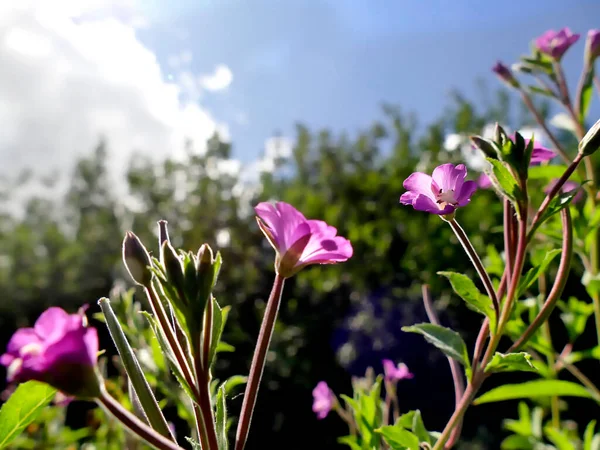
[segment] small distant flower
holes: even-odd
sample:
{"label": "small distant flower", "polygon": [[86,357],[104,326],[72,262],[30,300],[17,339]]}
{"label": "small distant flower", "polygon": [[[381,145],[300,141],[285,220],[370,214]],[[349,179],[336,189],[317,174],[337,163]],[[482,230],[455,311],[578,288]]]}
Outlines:
{"label": "small distant flower", "polygon": [[492,183],[489,177],[485,174],[481,174],[476,181],[477,187],[481,189],[487,189],[491,187]]}
{"label": "small distant flower", "polygon": [[579,39],[580,35],[572,33],[568,26],[558,31],[550,30],[546,32],[541,36],[536,39],[535,43],[537,48],[543,53],[559,61],[568,49]]}
{"label": "small distant flower", "polygon": [[79,397],[93,397],[99,394],[99,381],[95,371],[98,349],[98,338],[96,329],[88,327],[83,311],[77,314],[69,314],[57,307],[50,307],[38,319],[33,328],[22,328],[16,331],[8,343],[6,353],[0,356],[0,364],[7,366],[7,381],[17,383],[33,380],[48,383],[67,395]]}
{"label": "small distant flower", "polygon": [[277,253],[276,262],[276,269],[279,274],[287,278],[292,276],[304,267],[313,264],[331,264],[348,260],[353,255],[353,249],[350,241],[343,237],[337,235],[337,229],[320,220],[308,220],[292,206],[283,202],[278,202],[274,205],[266,201],[257,205],[255,209],[259,226]]}
{"label": "small distant flower", "polygon": [[332,391],[328,386],[326,382],[322,381],[317,384],[317,386],[312,390],[313,398],[313,404],[312,409],[316,414],[318,419],[324,419],[333,408],[335,401],[335,397]]}
{"label": "small distant flower", "polygon": [[518,87],[519,83],[515,78],[511,70],[504,64],[500,61],[497,61],[495,65],[492,67],[492,71],[504,82],[510,86],[514,87]]}
{"label": "small distant flower", "polygon": [[408,190],[400,197],[400,203],[407,205],[412,205],[414,209],[440,215],[452,214],[456,209],[469,203],[472,195],[477,187],[475,181],[464,181],[468,171],[462,163],[456,166],[448,162],[434,169],[432,176],[419,172],[412,173],[404,182],[403,187]]}
{"label": "small distant flower", "polygon": [[588,31],[585,50],[586,60],[587,64],[591,66],[596,58],[600,56],[600,30],[596,29],[593,29]]}
{"label": "small distant flower", "polygon": [[[555,152],[541,145],[534,141],[534,145],[530,161],[530,165],[538,165],[542,163],[542,162],[546,162],[552,160],[556,156]],[[529,145],[530,140],[526,139],[524,144]]]}
{"label": "small distant flower", "polygon": [[382,362],[383,364],[385,379],[389,381],[397,381],[405,379],[412,379],[414,375],[410,372],[408,368],[404,363],[400,363],[395,366],[394,362],[388,359],[384,359]]}
{"label": "small distant flower", "polygon": [[[580,187],[580,185],[573,181],[566,181],[560,190],[560,193],[569,192]],[[575,204],[583,199],[584,194],[582,190],[579,190],[572,199],[571,203]],[[544,189],[544,193],[547,194],[549,193],[559,180],[560,179],[555,179]]]}

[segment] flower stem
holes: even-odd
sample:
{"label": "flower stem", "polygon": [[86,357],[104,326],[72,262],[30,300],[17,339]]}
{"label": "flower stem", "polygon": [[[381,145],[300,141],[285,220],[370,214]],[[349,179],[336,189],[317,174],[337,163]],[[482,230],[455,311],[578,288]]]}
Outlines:
{"label": "flower stem", "polygon": [[516,351],[525,344],[528,340],[549,317],[562,293],[566,283],[570,269],[573,250],[573,234],[570,211],[568,207],[561,210],[561,214],[563,233],[563,244],[561,254],[561,258],[557,275],[553,286],[544,304],[535,318],[530,324],[517,341],[510,347],[509,352]]}
{"label": "flower stem", "polygon": [[497,296],[490,278],[479,256],[462,228],[455,219],[448,220],[448,222],[470,259],[483,283],[487,293],[491,300],[496,314],[496,326],[500,310],[499,302]]}
{"label": "flower stem", "polygon": [[127,410],[112,397],[102,388],[100,396],[96,401],[103,407],[122,424],[130,431],[142,439],[155,448],[161,450],[184,450],[180,446],[157,432],[144,423],[133,414]]}
{"label": "flower stem", "polygon": [[277,273],[274,282],[273,287],[267,305],[261,326],[257,343],[253,357],[248,381],[246,388],[239,422],[236,434],[235,450],[243,450],[247,440],[251,421],[260,383],[264,369],[267,354],[274,328],[281,299],[285,278]]}
{"label": "flower stem", "polygon": [[[465,390],[463,377],[462,376],[462,372],[459,364],[454,358],[447,357],[451,371],[455,392],[455,408],[458,408]],[[423,299],[427,315],[431,324],[440,325],[440,322],[434,309],[431,299],[428,286],[423,284],[422,291]],[[455,444],[460,436],[461,429],[460,422],[454,429],[450,437],[449,444],[450,447]]]}
{"label": "flower stem", "polygon": [[479,387],[480,383],[476,386],[469,382],[459,404],[458,405],[432,450],[442,450],[447,447],[446,444],[450,438],[454,428],[461,422],[467,409],[473,400]]}

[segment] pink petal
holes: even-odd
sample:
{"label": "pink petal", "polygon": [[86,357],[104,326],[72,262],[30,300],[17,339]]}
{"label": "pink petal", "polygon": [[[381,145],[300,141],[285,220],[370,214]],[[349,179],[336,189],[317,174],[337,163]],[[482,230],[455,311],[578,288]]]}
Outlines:
{"label": "pink petal", "polygon": [[[288,249],[296,241],[293,239],[297,227],[301,224],[307,221],[303,214],[302,214],[292,206],[284,202],[277,202],[276,207],[279,213],[283,235],[280,244],[283,248]],[[281,252],[285,254],[285,251]]]}
{"label": "pink petal", "polygon": [[420,195],[412,191],[407,191],[400,196],[399,202],[405,205],[412,205],[417,196]]}
{"label": "pink petal", "polygon": [[266,202],[262,202],[255,206],[255,211],[258,216],[271,231],[274,241],[278,248],[281,247],[283,233],[282,228],[282,222],[280,217],[275,207],[272,203]]}
{"label": "pink petal", "polygon": [[461,164],[455,167],[452,163],[448,163],[439,166],[434,169],[432,177],[433,181],[444,191],[453,190],[459,193],[467,173],[466,167]]}
{"label": "pink petal", "polygon": [[474,181],[465,181],[460,192],[457,196],[457,201],[459,206],[464,206],[470,202],[470,198],[477,188],[477,183]]}
{"label": "pink petal", "polygon": [[[410,175],[403,183],[404,188],[408,191],[418,195],[419,194],[428,196],[434,199],[431,191],[432,177],[426,174],[419,172],[415,172]],[[401,199],[402,202],[402,196]]]}
{"label": "pink petal", "polygon": [[29,344],[33,343],[40,344],[42,341],[38,336],[34,328],[21,328],[16,331],[11,338],[7,346],[7,353],[15,356],[19,356],[21,348]]}
{"label": "pink petal", "polygon": [[50,307],[40,315],[34,326],[35,331],[38,335],[41,338],[45,341],[54,341],[60,338],[69,328],[72,323],[72,320],[69,314],[61,308],[57,307]]}
{"label": "pink petal", "polygon": [[446,206],[442,211],[438,206],[430,197],[423,195],[418,195],[413,202],[412,206],[416,210],[428,212],[439,215],[448,214],[455,210],[451,205]]}

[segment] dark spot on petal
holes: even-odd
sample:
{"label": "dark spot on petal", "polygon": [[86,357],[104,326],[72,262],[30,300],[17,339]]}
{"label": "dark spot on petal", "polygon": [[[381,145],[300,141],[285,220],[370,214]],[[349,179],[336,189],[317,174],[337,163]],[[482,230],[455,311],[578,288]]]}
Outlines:
{"label": "dark spot on petal", "polygon": [[327,251],[334,251],[338,249],[338,247],[334,240],[326,239],[328,240],[322,240],[320,243],[323,249]]}

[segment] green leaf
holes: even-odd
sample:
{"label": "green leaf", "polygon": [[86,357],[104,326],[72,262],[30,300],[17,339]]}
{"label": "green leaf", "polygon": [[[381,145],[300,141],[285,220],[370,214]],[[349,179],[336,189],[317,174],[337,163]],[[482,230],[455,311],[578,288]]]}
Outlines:
{"label": "green leaf", "polygon": [[[547,184],[553,180],[561,177],[567,169],[567,165],[541,165],[537,166],[533,166],[529,168],[528,177],[531,180],[541,180],[545,184]],[[581,181],[576,172],[570,178],[577,181]]]}
{"label": "green leaf", "polygon": [[105,317],[107,326],[111,337],[116,347],[132,387],[139,401],[139,405],[146,416],[152,428],[159,432],[163,436],[167,437],[171,436],[166,420],[158,404],[150,386],[134,353],[112,308],[109,299],[105,298],[101,298],[98,302]]}
{"label": "green leaf", "polygon": [[202,450],[202,446],[192,438],[186,436],[185,438],[191,446],[192,448],[192,450]]}
{"label": "green leaf", "polygon": [[226,401],[225,384],[222,384],[217,393],[216,404],[216,412],[215,419],[218,447],[219,450],[228,450],[227,429],[227,420]]}
{"label": "green leaf", "polygon": [[468,277],[460,273],[440,271],[438,274],[446,277],[450,282],[454,292],[462,298],[466,302],[468,307],[490,318],[490,322],[494,324],[495,318],[495,314],[491,300],[488,296],[481,293],[477,288],[473,281]]}
{"label": "green leaf", "polygon": [[396,425],[391,426],[385,426],[380,428],[375,431],[383,436],[385,440],[392,450],[419,450],[419,446],[420,442],[418,437],[410,431]]}
{"label": "green leaf", "polygon": [[420,411],[421,410],[416,410],[414,415],[411,429],[413,433],[417,436],[420,442],[426,442],[431,445],[431,440],[429,434],[424,425]]}
{"label": "green leaf", "polygon": [[485,372],[504,372],[527,371],[535,372],[536,370],[531,361],[531,356],[525,352],[504,354],[496,352],[489,364],[485,367]]}
{"label": "green leaf", "polygon": [[531,93],[538,94],[546,96],[550,98],[555,98],[555,94],[551,90],[537,86],[533,85],[528,85],[527,88]]}
{"label": "green leaf", "polygon": [[562,430],[558,430],[552,427],[546,427],[544,430],[549,440],[556,446],[557,450],[576,450],[574,445],[567,436]]}
{"label": "green leaf", "polygon": [[532,450],[534,449],[533,445],[528,437],[524,436],[516,435],[512,435],[503,440],[501,444],[501,450]]}
{"label": "green leaf", "polygon": [[561,380],[537,380],[518,384],[507,384],[491,390],[481,396],[472,403],[477,404],[482,404],[515,399],[547,397],[555,396],[562,397],[580,397],[593,399],[593,395],[586,389],[580,385],[575,383]]}
{"label": "green leaf", "polygon": [[594,70],[594,66],[592,65],[585,75],[583,83],[581,87],[582,91],[581,92],[579,108],[579,119],[582,124],[585,121],[591,102],[593,91]]}
{"label": "green leaf", "polygon": [[357,439],[355,436],[349,436],[351,435],[347,436],[339,437],[337,440],[338,443],[347,445],[353,450],[362,450],[361,446],[358,444]]}
{"label": "green leaf", "polygon": [[556,256],[561,253],[561,249],[555,249],[546,253],[546,254],[541,264],[535,267],[531,268],[521,280],[519,284],[517,298],[521,297],[526,291],[539,277],[543,273],[544,273],[549,265]]}
{"label": "green leaf", "polygon": [[397,420],[395,425],[397,425],[407,429],[412,429],[413,424],[416,413],[417,412],[413,410],[406,413],[400,416]]}
{"label": "green leaf", "polygon": [[211,341],[210,346],[208,366],[211,366],[214,361],[215,354],[217,353],[218,346],[227,318],[230,307],[228,306],[222,309],[221,308],[214,297],[208,300],[213,302],[213,319]]}
{"label": "green leaf", "polygon": [[563,302],[559,302],[558,305],[562,311],[560,316],[568,332],[570,342],[574,342],[585,330],[586,325],[589,318],[593,313],[593,304],[581,301],[574,297],[570,297],[567,303]]}
{"label": "green leaf", "polygon": [[4,404],[0,411],[0,449],[7,447],[23,430],[37,418],[42,411],[42,409],[48,405],[54,397],[56,390],[47,384],[35,381],[30,381],[21,384]]}
{"label": "green leaf", "polygon": [[422,323],[411,326],[402,327],[402,331],[422,334],[426,340],[435,346],[447,355],[464,365],[468,373],[470,373],[470,362],[468,356],[466,345],[460,335],[456,332],[448,328],[428,323]]}
{"label": "green leaf", "polygon": [[559,212],[563,209],[569,206],[569,205],[575,196],[581,188],[581,185],[576,188],[570,191],[566,192],[562,192],[558,194],[553,198],[545,211],[541,216],[535,227],[528,232],[530,237],[538,227],[544,222],[554,215]]}
{"label": "green leaf", "polygon": [[491,165],[491,170],[488,169],[487,173],[494,187],[502,193],[506,197],[514,203],[515,203],[523,197],[517,181],[504,162],[490,158],[486,158]]}
{"label": "green leaf", "polygon": [[224,385],[225,387],[225,393],[226,395],[230,395],[234,388],[247,382],[248,377],[239,375],[234,375],[225,381]]}
{"label": "green leaf", "polygon": [[592,447],[595,433],[596,420],[592,420],[587,426],[584,433],[583,440],[583,450],[598,450],[598,445],[596,448]]}

